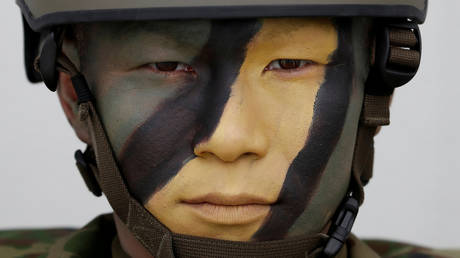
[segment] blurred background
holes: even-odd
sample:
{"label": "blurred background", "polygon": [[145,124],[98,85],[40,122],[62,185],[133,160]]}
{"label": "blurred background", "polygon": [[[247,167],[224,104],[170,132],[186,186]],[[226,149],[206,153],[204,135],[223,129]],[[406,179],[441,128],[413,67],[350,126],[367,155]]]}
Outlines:
{"label": "blurred background", "polygon": [[[460,134],[460,101],[459,65],[460,57],[460,1],[445,1],[430,1],[429,12],[426,24],[422,26],[423,48],[423,61],[418,75],[411,83],[396,91],[392,107],[392,124],[382,130],[376,138],[376,155],[374,177],[366,188],[366,199],[353,230],[360,237],[387,238],[440,248],[456,246],[460,247],[459,233],[460,229]],[[0,1],[0,29],[1,35],[0,48],[3,52],[0,59],[0,119],[0,229],[19,228],[68,227],[81,227],[97,215],[111,210],[104,197],[96,199],[87,190],[74,164],[73,154],[76,149],[85,147],[75,137],[62,112],[56,95],[49,92],[42,84],[32,85],[27,81],[23,66],[23,43],[22,26],[19,9],[12,1]]]}

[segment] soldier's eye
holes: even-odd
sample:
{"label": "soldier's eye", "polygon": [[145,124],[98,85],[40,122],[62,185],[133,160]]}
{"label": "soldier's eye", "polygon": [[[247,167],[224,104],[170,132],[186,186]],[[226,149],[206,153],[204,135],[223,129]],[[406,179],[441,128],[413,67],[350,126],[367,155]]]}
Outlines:
{"label": "soldier's eye", "polygon": [[155,63],[151,63],[145,66],[147,68],[153,71],[153,72],[170,73],[180,72],[191,73],[195,73],[195,71],[192,66],[189,65],[184,63],[178,62],[157,62]]}
{"label": "soldier's eye", "polygon": [[316,64],[314,61],[308,60],[288,59],[280,59],[272,61],[267,67],[265,67],[264,71],[279,70],[283,70],[287,71],[292,70],[296,70],[300,69]]}
{"label": "soldier's eye", "polygon": [[179,67],[180,66],[178,62],[158,62],[160,63],[155,63],[152,65],[156,66],[154,67],[160,71],[165,71],[167,72],[176,71]]}

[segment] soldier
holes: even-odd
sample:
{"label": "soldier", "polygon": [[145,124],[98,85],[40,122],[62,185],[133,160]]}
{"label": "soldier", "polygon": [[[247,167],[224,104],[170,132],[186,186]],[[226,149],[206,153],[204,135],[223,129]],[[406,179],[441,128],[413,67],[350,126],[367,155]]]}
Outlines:
{"label": "soldier", "polygon": [[372,176],[373,138],[378,127],[389,123],[388,107],[394,88],[407,83],[415,74],[420,63],[421,45],[417,24],[422,23],[426,17],[427,0],[262,1],[250,0],[225,3],[216,0],[200,1],[82,1],[17,0],[25,20],[26,68],[29,80],[33,82],[43,81],[50,90],[57,91],[64,111],[78,137],[89,146],[85,152],[77,151],[75,155],[78,167],[91,192],[98,196],[104,192],[115,214],[100,216],[78,231],[13,231],[0,233],[0,253],[10,257],[318,257],[371,257],[401,255],[449,256],[449,254],[396,243],[364,242],[349,234],[364,196],[363,187]]}

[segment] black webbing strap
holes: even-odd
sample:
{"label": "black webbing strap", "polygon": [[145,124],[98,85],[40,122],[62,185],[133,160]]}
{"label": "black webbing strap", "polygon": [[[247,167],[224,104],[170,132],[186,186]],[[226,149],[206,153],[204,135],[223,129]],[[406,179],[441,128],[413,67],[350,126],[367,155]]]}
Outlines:
{"label": "black webbing strap", "polygon": [[95,155],[97,167],[95,175],[103,192],[106,196],[109,202],[123,222],[126,222],[128,217],[130,196],[119,171],[103,128],[92,101],[89,101],[84,103],[80,104],[80,117],[84,122],[86,119],[88,125]]}
{"label": "black webbing strap", "polygon": [[352,179],[350,187],[355,194],[360,204],[362,204],[364,200],[364,191],[363,187],[368,183],[373,173],[374,149],[374,137],[379,127],[382,126],[389,125],[390,121],[390,114],[389,109],[391,100],[391,96],[385,96],[365,95],[362,111],[357,133],[352,164]]}
{"label": "black webbing strap", "polygon": [[416,35],[413,31],[409,29],[395,28],[389,28],[390,55],[388,61],[389,66],[395,66],[404,69],[409,69],[414,70],[418,69],[420,62],[421,58],[421,54],[420,49],[417,49],[417,45],[419,44],[419,40]]}
{"label": "black webbing strap", "polygon": [[317,246],[324,246],[327,236],[323,234],[317,234],[316,236],[310,237],[300,237],[283,240],[259,242],[239,242],[210,239],[205,239],[187,236],[174,235],[173,247],[177,257],[203,258],[223,257],[227,258],[233,257],[237,258],[252,257],[256,258],[288,257],[292,258],[297,257],[302,258],[315,257],[314,253]]}
{"label": "black webbing strap", "polygon": [[393,93],[394,89],[408,83],[417,73],[420,63],[422,50],[421,45],[420,31],[417,24],[412,22],[404,21],[399,22],[391,20],[375,21],[375,45],[372,57],[372,64],[368,79],[366,83],[366,93],[377,96],[390,95]]}

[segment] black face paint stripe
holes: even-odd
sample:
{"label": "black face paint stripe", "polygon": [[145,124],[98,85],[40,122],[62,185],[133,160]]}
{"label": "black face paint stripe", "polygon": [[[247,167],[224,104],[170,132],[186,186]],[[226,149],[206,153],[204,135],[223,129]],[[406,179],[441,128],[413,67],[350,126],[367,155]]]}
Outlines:
{"label": "black face paint stripe", "polygon": [[353,75],[353,51],[351,43],[351,23],[347,18],[335,23],[338,31],[338,47],[331,59],[331,63],[326,69],[325,81],[318,91],[314,108],[314,114],[306,144],[294,160],[289,168],[277,203],[272,207],[271,211],[264,224],[255,234],[253,238],[260,241],[283,239],[296,220],[304,211],[320,182],[321,177],[341,135],[347,113],[352,87]]}
{"label": "black face paint stripe", "polygon": [[211,79],[207,84],[204,105],[201,112],[200,123],[203,126],[195,139],[195,144],[205,141],[212,135],[219,122],[231,92],[231,86],[239,75],[240,69],[246,57],[246,47],[251,39],[257,34],[261,26],[261,22],[254,20],[250,22],[242,20],[236,20],[229,23],[228,21],[215,21],[212,28],[221,33],[216,33],[211,36],[210,42],[216,42],[216,44],[208,44],[209,48],[205,48],[205,53],[201,58],[200,62],[209,64]]}
{"label": "black face paint stripe", "polygon": [[260,23],[256,20],[226,20],[224,21],[213,21],[209,40],[197,58],[192,63],[197,69],[199,76],[198,82],[187,85],[179,91],[175,96],[164,101],[145,123],[135,130],[125,144],[119,156],[121,170],[134,197],[145,204],[155,192],[159,190],[181,170],[184,162],[194,156],[193,148],[196,144],[206,140],[211,136],[217,126],[231,92],[231,87],[238,75],[246,55],[246,46],[260,28]]}

